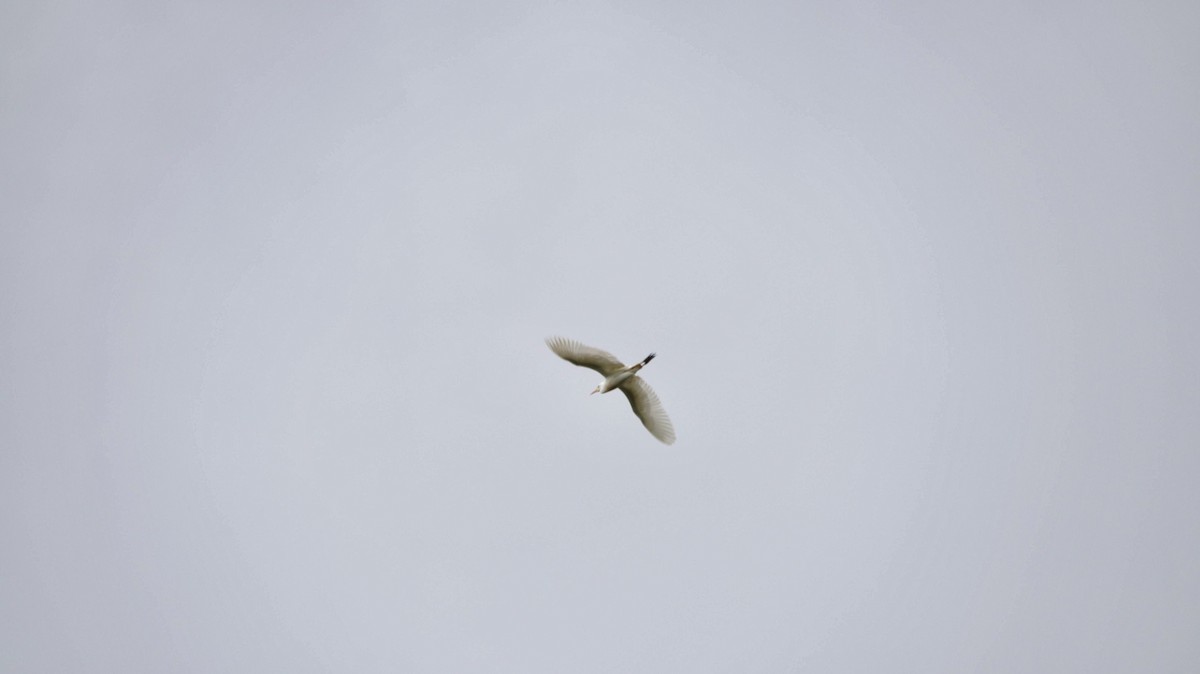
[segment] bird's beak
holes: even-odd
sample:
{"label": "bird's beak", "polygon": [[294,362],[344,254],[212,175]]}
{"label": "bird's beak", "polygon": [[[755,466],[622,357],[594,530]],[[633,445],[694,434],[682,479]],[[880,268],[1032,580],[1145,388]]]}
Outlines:
{"label": "bird's beak", "polygon": [[597,393],[599,389],[597,388],[598,389],[593,389],[589,395],[591,395]]}

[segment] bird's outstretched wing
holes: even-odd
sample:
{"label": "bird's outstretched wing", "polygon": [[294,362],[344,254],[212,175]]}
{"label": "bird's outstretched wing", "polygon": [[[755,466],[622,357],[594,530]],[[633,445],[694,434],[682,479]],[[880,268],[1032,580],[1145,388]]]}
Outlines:
{"label": "bird's outstretched wing", "polygon": [[551,337],[546,339],[546,343],[552,351],[562,358],[573,364],[595,370],[606,377],[624,368],[624,364],[611,354],[602,350],[584,345],[576,341],[560,337]]}
{"label": "bird's outstretched wing", "polygon": [[619,387],[629,400],[633,410],[646,428],[653,436],[665,444],[671,445],[676,439],[673,426],[666,412],[654,391],[643,379],[637,376],[633,376],[623,382]]}

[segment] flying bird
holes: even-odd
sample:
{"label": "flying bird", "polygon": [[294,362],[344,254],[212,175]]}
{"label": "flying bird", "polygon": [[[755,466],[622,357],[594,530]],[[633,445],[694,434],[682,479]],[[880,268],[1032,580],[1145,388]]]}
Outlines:
{"label": "flying bird", "polygon": [[572,340],[560,337],[546,338],[546,343],[553,352],[570,363],[595,370],[606,378],[591,393],[606,393],[618,387],[628,399],[634,412],[649,432],[660,441],[670,446],[676,439],[672,423],[654,391],[637,373],[656,356],[652,353],[639,363],[627,366],[610,353]]}

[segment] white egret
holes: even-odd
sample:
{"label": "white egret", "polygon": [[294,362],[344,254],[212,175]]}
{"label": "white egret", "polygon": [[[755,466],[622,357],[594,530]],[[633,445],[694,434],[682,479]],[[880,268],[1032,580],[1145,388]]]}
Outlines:
{"label": "white egret", "polygon": [[545,340],[552,351],[565,360],[575,365],[590,368],[606,377],[591,393],[606,393],[616,388],[620,389],[628,399],[634,412],[653,436],[668,445],[675,441],[675,432],[668,416],[654,391],[637,373],[656,356],[652,353],[639,363],[627,366],[610,353],[572,340],[560,337],[550,337]]}

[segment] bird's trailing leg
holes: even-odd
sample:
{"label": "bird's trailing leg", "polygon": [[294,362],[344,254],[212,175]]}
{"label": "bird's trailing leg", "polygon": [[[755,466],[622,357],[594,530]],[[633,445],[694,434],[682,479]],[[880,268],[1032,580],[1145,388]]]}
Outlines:
{"label": "bird's trailing leg", "polygon": [[629,369],[633,372],[637,372],[650,362],[655,357],[656,353],[651,353],[642,361],[636,365]]}

